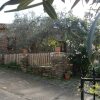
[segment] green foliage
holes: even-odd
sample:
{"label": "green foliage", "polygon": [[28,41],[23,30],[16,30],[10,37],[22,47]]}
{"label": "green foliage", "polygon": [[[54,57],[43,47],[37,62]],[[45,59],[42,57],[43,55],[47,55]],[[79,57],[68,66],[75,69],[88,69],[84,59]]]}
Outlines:
{"label": "green foliage", "polygon": [[51,5],[54,1],[55,0],[47,0],[47,3],[48,1]]}
{"label": "green foliage", "polygon": [[57,45],[58,47],[58,41],[55,39],[51,37],[49,37],[48,40],[48,45],[52,47],[54,49]]}
{"label": "green foliage", "polygon": [[[54,8],[53,8],[51,4],[55,1],[53,0],[42,0],[44,1],[36,4],[30,5],[29,6],[30,3],[34,1],[35,0],[20,0],[19,3],[19,7],[18,5],[17,9],[11,10],[7,12],[9,12],[22,10],[34,7],[41,5],[43,5],[44,9],[51,18],[56,19],[57,17],[57,15]],[[96,22],[100,15],[99,14],[96,18],[96,19],[92,25],[90,31],[90,33],[88,37],[89,37],[88,40],[88,47],[87,45],[88,49],[88,52],[90,60],[91,62],[92,48],[92,44],[94,35],[95,25],[96,27]],[[75,0],[71,8],[72,10],[81,0]],[[100,1],[94,0],[92,0],[92,4],[96,3],[100,3]],[[84,1],[87,3],[89,3],[90,0],[82,0]],[[60,0],[63,2],[65,2],[65,0]],[[11,0],[10,1],[9,5],[10,4],[12,4],[11,1]]]}
{"label": "green foliage", "polygon": [[[18,9],[9,10],[4,12],[11,12],[15,11],[13,12],[17,11],[31,8],[38,6],[43,5],[45,10],[50,17],[55,19],[56,17],[57,19],[57,15],[54,9],[51,5],[54,1],[55,0],[41,0],[43,1],[36,4],[30,5],[28,5],[34,1],[36,0],[19,0],[17,3],[16,0],[14,4],[18,4],[20,5],[16,8]],[[71,8],[72,10],[81,0],[75,0]],[[9,1],[2,5],[4,6],[8,5],[12,5],[13,0],[11,0]],[[94,2],[91,4],[98,3],[100,2],[96,0],[92,0]],[[84,1],[87,3],[91,0],[83,0]],[[65,3],[66,0],[60,0]],[[6,4],[7,3],[9,4]]]}
{"label": "green foliage", "polygon": [[26,7],[33,1],[35,0],[20,0],[20,3],[18,7],[16,8],[19,10],[20,10]]}
{"label": "green foliage", "polygon": [[99,77],[100,79],[100,63],[96,68],[95,66],[96,76],[97,77]]}
{"label": "green foliage", "polygon": [[[27,70],[26,72],[32,74],[33,74],[33,67],[31,66],[29,66],[28,65]],[[32,65],[35,66],[37,65]]]}
{"label": "green foliage", "polygon": [[0,65],[2,67],[9,68],[15,70],[19,70],[20,69],[20,65],[15,62],[11,62],[9,63]]}
{"label": "green foliage", "polygon": [[88,34],[87,47],[88,54],[90,62],[91,62],[91,57],[93,52],[92,48],[93,40],[94,42],[95,33],[96,25],[98,20],[100,16],[100,14],[98,14],[98,15],[93,22],[90,28],[89,34]]}
{"label": "green foliage", "polygon": [[98,63],[99,64],[95,64],[91,66],[89,66],[89,71],[87,75],[87,77],[92,77],[93,75],[92,69],[94,68],[95,70],[95,74],[97,78],[100,78],[100,64]]}
{"label": "green foliage", "polygon": [[[62,41],[66,41],[69,40],[69,43],[65,45],[68,45],[68,49],[71,47],[71,50],[69,52],[73,51],[74,49],[76,50],[79,46],[82,43],[86,40],[87,32],[87,25],[85,21],[75,17],[75,16],[69,13],[68,13],[66,18],[65,13],[62,14],[64,15],[59,14],[59,19],[55,20],[52,19],[48,17],[35,17],[34,13],[32,12],[29,13],[24,15],[20,15],[18,12],[15,16],[15,19],[12,25],[11,24],[9,28],[8,41],[9,45],[8,46],[10,50],[8,51],[12,52],[12,50],[16,52],[20,52],[21,49],[26,48],[32,52],[52,52],[56,46],[59,46],[59,43],[57,42],[61,39]],[[71,24],[69,28],[69,23]],[[60,39],[59,38],[58,36],[60,36]],[[56,28],[54,27],[57,26]]]}
{"label": "green foliage", "polygon": [[97,83],[94,85],[90,84],[92,85],[86,83],[85,82],[84,87],[86,90],[84,90],[88,93],[93,95],[95,93],[96,96],[100,97],[100,84],[98,83]]}
{"label": "green foliage", "polygon": [[[84,1],[87,3],[89,3],[89,1],[92,1],[92,4],[96,3],[100,3],[100,1],[98,0],[83,0]],[[71,8],[72,10],[81,0],[75,0],[75,1]]]}
{"label": "green foliage", "polygon": [[80,0],[75,0],[75,1],[71,8],[72,9],[78,4]]}
{"label": "green foliage", "polygon": [[[82,69],[84,75],[86,75],[89,69],[88,70],[90,63],[88,57],[87,50],[86,52],[86,47],[84,46],[80,46],[78,50],[79,51],[77,51],[73,54],[69,56],[69,58],[70,62],[74,65],[72,66],[76,68],[73,70],[77,70],[77,74],[78,73],[80,73]],[[78,72],[78,71],[79,71],[80,72]]]}
{"label": "green foliage", "polygon": [[57,19],[57,15],[53,7],[52,7],[50,2],[43,0],[43,3],[44,9],[48,14],[51,18],[56,19]]}
{"label": "green foliage", "polygon": [[[51,18],[56,19],[57,19],[57,15],[54,9],[51,4],[52,4],[54,0],[42,0],[44,1],[36,4],[34,4],[29,6],[30,3],[34,1],[35,0],[20,0],[19,5],[17,8],[18,9],[9,10],[5,12],[11,12],[15,11],[13,12],[17,11],[22,10],[34,7],[41,5],[43,5],[44,9]],[[27,8],[27,7],[28,7],[29,8]]]}

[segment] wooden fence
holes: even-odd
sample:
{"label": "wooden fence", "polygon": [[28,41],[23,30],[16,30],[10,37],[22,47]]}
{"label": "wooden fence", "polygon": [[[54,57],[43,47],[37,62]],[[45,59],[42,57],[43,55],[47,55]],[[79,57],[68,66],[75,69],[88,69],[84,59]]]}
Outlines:
{"label": "wooden fence", "polygon": [[[30,54],[26,54],[28,57],[29,65],[35,66],[33,65],[43,66],[47,66],[51,65],[51,62],[52,58],[61,56],[65,56],[65,53],[28,53]],[[21,53],[19,54],[3,54],[5,55],[1,54],[0,55],[0,63],[2,60],[3,59],[4,64],[7,64],[12,62],[16,62],[17,64],[21,64],[21,61],[23,57],[24,57],[26,56]]]}
{"label": "wooden fence", "polygon": [[50,53],[35,53],[33,54],[29,54],[29,64],[32,65],[45,66],[49,66],[51,64],[51,60]]}
{"label": "wooden fence", "polygon": [[[43,66],[49,66],[51,64],[51,60],[50,53],[30,53],[32,54],[27,54],[28,56],[29,65],[33,65],[32,66],[34,65]],[[0,54],[0,59],[3,59],[4,60],[4,64],[7,64],[11,62],[16,62],[17,64],[21,64],[21,61],[24,56],[22,55],[24,54],[3,54],[5,55]]]}

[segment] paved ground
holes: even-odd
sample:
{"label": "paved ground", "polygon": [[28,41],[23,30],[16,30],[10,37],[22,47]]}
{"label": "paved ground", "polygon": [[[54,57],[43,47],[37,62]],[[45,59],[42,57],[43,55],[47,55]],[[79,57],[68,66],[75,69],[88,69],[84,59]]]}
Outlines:
{"label": "paved ground", "polygon": [[[80,100],[80,96],[77,91],[77,86],[79,82],[77,79],[72,79],[69,81],[65,81],[50,79],[43,78],[35,76],[20,72],[11,70],[3,69],[0,68],[0,100]],[[92,100],[90,99],[85,99],[88,100]]]}

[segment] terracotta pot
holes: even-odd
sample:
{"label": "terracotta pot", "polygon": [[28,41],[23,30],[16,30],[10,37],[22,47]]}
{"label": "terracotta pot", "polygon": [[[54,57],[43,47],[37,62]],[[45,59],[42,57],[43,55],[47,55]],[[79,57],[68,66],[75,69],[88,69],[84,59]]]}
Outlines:
{"label": "terracotta pot", "polygon": [[66,73],[64,75],[64,79],[67,80],[71,79],[70,78],[70,74]]}

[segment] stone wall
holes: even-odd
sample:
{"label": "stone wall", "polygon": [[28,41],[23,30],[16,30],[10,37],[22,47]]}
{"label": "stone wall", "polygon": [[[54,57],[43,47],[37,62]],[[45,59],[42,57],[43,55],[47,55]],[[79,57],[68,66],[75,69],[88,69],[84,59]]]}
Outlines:
{"label": "stone wall", "polygon": [[51,62],[51,66],[32,66],[31,68],[33,73],[37,75],[45,76],[57,78],[63,78],[65,72],[72,69],[71,66],[72,68],[72,64],[69,64],[68,60],[65,55],[65,57],[60,57],[56,56],[58,57],[54,57],[50,60],[53,60]]}
{"label": "stone wall", "polygon": [[[66,72],[67,71],[71,70],[71,66],[72,68],[71,64],[69,64],[67,57],[65,54],[61,54],[57,53],[59,54],[52,55],[49,57],[46,56],[46,59],[48,60],[47,58],[49,58],[49,63],[50,61],[49,65],[44,65],[34,64],[30,65],[30,55],[32,54],[28,55],[30,54],[25,54],[17,55],[15,54],[11,55],[13,54],[3,56],[1,53],[0,59],[1,57],[0,61],[1,63],[6,62],[3,64],[8,64],[14,61],[16,61],[15,63],[19,65],[20,65],[21,70],[25,72],[30,71],[32,73],[37,74],[35,75],[47,76],[51,77],[62,78]],[[42,60],[43,56],[41,56],[41,57]],[[40,56],[36,56],[39,58]],[[13,57],[13,61],[12,59]],[[36,59],[35,57],[34,59]]]}

